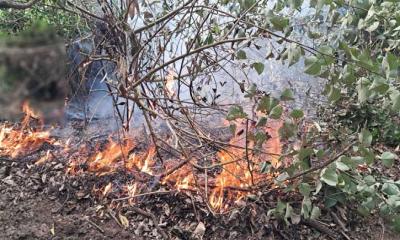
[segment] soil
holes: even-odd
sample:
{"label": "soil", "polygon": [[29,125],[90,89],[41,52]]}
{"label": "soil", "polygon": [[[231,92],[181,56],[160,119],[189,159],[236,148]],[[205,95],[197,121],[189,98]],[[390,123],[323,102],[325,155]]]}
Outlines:
{"label": "soil", "polygon": [[[63,157],[55,158],[42,165],[33,164],[52,146],[44,146],[38,151],[18,159],[0,158],[0,240],[5,239],[128,239],[255,239],[384,239],[399,239],[378,217],[362,218],[345,207],[328,210],[323,209],[321,218],[312,222],[303,220],[296,224],[288,226],[283,222],[269,217],[268,212],[276,203],[278,197],[284,198],[283,193],[267,191],[243,200],[237,207],[224,214],[212,213],[199,193],[170,191],[149,176],[139,176],[135,173],[117,172],[102,176],[86,174],[73,176],[66,173],[66,161]],[[143,196],[132,201],[128,200],[115,201],[121,197],[122,189],[133,180],[150,183],[148,191],[156,191],[160,193]],[[106,195],[103,189],[112,182],[113,187]],[[293,203],[302,201],[295,196],[288,196]]]}

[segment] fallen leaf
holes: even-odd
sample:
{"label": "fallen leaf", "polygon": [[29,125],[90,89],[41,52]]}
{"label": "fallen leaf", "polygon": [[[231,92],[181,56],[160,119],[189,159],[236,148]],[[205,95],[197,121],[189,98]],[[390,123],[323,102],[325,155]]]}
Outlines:
{"label": "fallen leaf", "polygon": [[130,227],[129,226],[129,221],[126,217],[121,214],[119,214],[119,219],[122,225],[126,228]]}
{"label": "fallen leaf", "polygon": [[102,193],[103,196],[105,196],[111,191],[112,187],[112,183],[109,183],[104,189]]}
{"label": "fallen leaf", "polygon": [[205,233],[206,229],[204,223],[200,222],[199,223],[193,233],[193,235],[194,235],[200,238],[201,239],[202,239]]}
{"label": "fallen leaf", "polygon": [[54,236],[55,234],[55,230],[54,223],[53,223],[51,228],[50,229],[51,234]]}

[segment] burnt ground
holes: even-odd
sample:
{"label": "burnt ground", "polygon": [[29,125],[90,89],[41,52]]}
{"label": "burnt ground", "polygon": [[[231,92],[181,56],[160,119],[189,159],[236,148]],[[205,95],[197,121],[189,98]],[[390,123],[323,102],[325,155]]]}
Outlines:
{"label": "burnt ground", "polygon": [[[111,194],[106,197],[93,193],[93,189],[97,188],[102,184],[111,180],[118,183],[130,177],[123,173],[117,173],[103,177],[85,176],[66,176],[65,171],[65,164],[60,160],[55,160],[40,166],[33,165],[35,156],[13,160],[1,158],[0,163],[0,239],[164,239],[167,234],[172,239],[333,239],[399,239],[377,218],[363,219],[348,211],[344,212],[340,209],[332,210],[336,213],[324,212],[320,220],[316,222],[303,221],[299,224],[286,227],[280,222],[267,217],[270,196],[259,196],[259,200],[249,200],[241,207],[223,215],[212,215],[200,198],[193,194],[172,192],[162,194],[145,196],[130,205],[125,202],[111,202],[118,196]],[[342,220],[335,221],[336,217]]]}
{"label": "burnt ground", "polygon": [[[116,172],[102,176],[97,176],[89,174],[79,175],[66,174],[68,156],[56,153],[52,159],[41,165],[33,164],[50,149],[55,147],[45,145],[34,153],[15,159],[0,156],[0,239],[161,239],[312,239],[399,239],[379,217],[362,218],[343,205],[327,211],[321,204],[322,214],[319,220],[308,221],[302,220],[298,224],[286,226],[284,222],[268,217],[268,211],[276,205],[277,199],[292,203],[292,205],[301,204],[302,198],[300,197],[266,189],[255,196],[250,197],[225,214],[213,214],[198,193],[171,191],[151,177],[138,173]],[[148,186],[145,192],[159,191],[161,193],[142,196],[131,200],[114,201],[126,195],[126,185],[134,180],[141,182]],[[98,131],[89,132],[86,138],[72,130],[68,134],[60,133],[60,137],[75,136],[75,141],[93,142],[93,135],[107,140],[107,135]],[[112,189],[104,195],[104,189],[110,183],[114,184]]]}

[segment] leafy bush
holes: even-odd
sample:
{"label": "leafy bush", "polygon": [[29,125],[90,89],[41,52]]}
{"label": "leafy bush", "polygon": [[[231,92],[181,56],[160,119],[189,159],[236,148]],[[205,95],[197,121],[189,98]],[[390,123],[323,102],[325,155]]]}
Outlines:
{"label": "leafy bush", "polygon": [[33,27],[37,27],[39,22],[42,26],[48,25],[53,27],[58,35],[66,39],[72,39],[88,29],[84,20],[79,17],[79,15],[63,10],[55,1],[47,0],[39,3],[28,9],[22,10],[7,9],[7,10],[0,11],[0,35],[10,35],[31,29]]}

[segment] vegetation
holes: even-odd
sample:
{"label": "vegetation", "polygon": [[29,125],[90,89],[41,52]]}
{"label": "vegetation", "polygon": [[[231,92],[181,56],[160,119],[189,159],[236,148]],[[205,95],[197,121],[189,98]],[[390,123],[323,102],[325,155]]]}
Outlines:
{"label": "vegetation", "polygon": [[[321,213],[321,199],[325,209],[342,204],[356,204],[357,211],[362,215],[379,214],[390,221],[396,229],[400,230],[400,182],[384,174],[387,170],[398,164],[398,157],[395,152],[400,142],[399,114],[400,110],[400,2],[396,0],[277,0],[272,4],[265,0],[243,0],[235,2],[223,0],[218,1],[169,1],[149,3],[141,8],[122,7],[114,2],[102,7],[101,14],[91,14],[76,7],[72,19],[67,11],[59,17],[59,10],[40,4],[23,12],[1,12],[0,18],[16,24],[1,26],[1,32],[13,33],[32,25],[35,19],[42,19],[55,25],[58,32],[67,37],[73,36],[76,23],[85,17],[104,23],[105,31],[98,31],[94,34],[101,39],[95,43],[107,52],[103,59],[112,59],[117,65],[116,79],[107,81],[110,90],[114,95],[115,105],[129,105],[129,100],[142,110],[150,131],[155,119],[166,121],[174,136],[180,160],[188,157],[186,150],[212,144],[218,148],[223,148],[222,144],[208,136],[197,121],[198,117],[216,113],[225,115],[234,133],[241,127],[237,122],[254,123],[254,129],[246,132],[246,141],[253,142],[255,147],[249,150],[253,154],[261,153],[263,144],[270,138],[264,129],[269,122],[282,119],[283,123],[279,131],[282,141],[302,141],[298,146],[290,146],[280,157],[281,163],[291,158],[291,165],[279,164],[274,166],[265,161],[260,171],[279,175],[274,183],[286,192],[300,193],[303,199],[301,206],[293,206],[282,198],[268,214],[289,223],[296,223],[301,219],[316,219]],[[267,49],[266,59],[279,60],[290,66],[303,63],[306,74],[328,80],[324,92],[329,104],[321,114],[326,124],[307,125],[302,109],[289,108],[294,100],[291,90],[283,88],[280,97],[266,94],[253,83],[232,77],[231,81],[241,90],[251,107],[234,104],[227,105],[220,101],[220,89],[225,83],[213,80],[217,70],[229,73],[225,66],[235,57],[244,72],[263,73],[265,69],[264,62],[247,56],[250,49]],[[127,114],[117,109],[118,115],[128,129],[134,110]],[[132,28],[125,20],[131,17],[138,23],[139,19],[144,24]],[[155,133],[150,132],[155,145],[163,143]],[[207,83],[211,87],[209,92],[201,88]],[[173,90],[165,79],[173,81]],[[118,102],[121,97],[126,103]],[[190,97],[183,97],[185,91]]]}
{"label": "vegetation", "polygon": [[55,30],[56,34],[62,37],[66,40],[75,38],[80,35],[88,29],[84,20],[78,15],[72,11],[68,11],[55,1],[51,0],[45,0],[33,5],[32,7],[22,10],[16,10],[11,8],[0,11],[0,34],[5,36],[18,33],[22,31],[31,33],[43,30],[47,26],[49,26]]}

